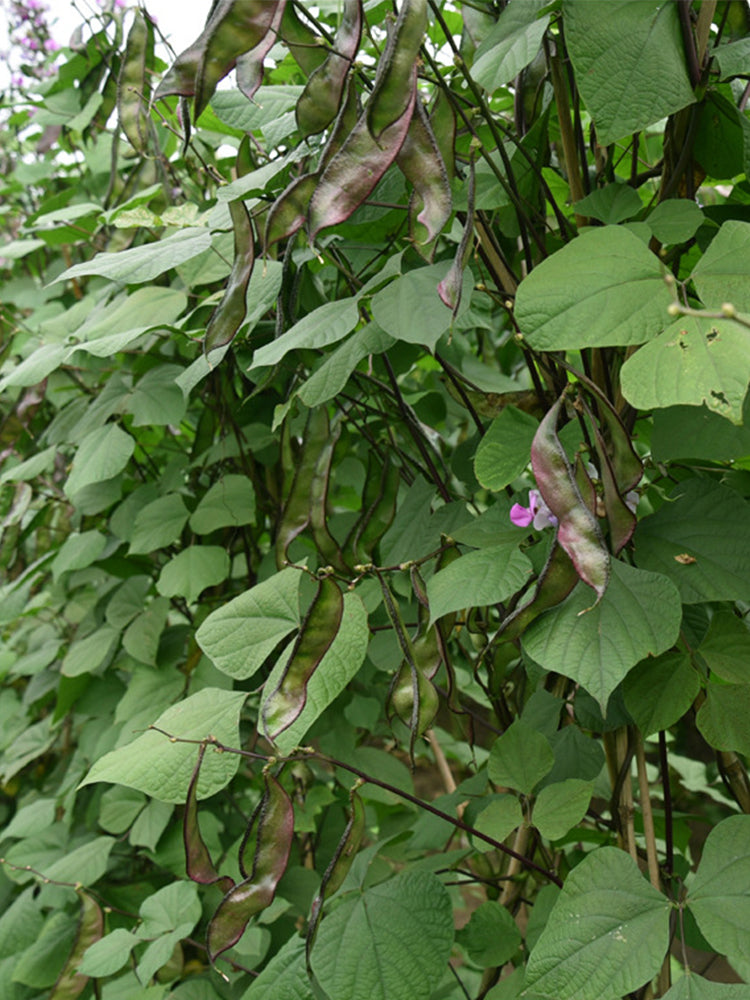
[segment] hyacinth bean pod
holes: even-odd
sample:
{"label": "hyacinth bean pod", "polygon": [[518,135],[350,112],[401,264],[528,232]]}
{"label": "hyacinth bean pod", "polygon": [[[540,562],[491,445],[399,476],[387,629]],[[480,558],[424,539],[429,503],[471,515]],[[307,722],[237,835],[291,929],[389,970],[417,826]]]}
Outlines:
{"label": "hyacinth bean pod", "polygon": [[[613,554],[617,555],[631,539],[635,531],[637,520],[634,512],[627,504],[618,486],[617,476],[603,436],[588,405],[581,402],[594,430],[594,442],[599,459],[604,496],[604,503],[610,530],[610,542]],[[627,476],[626,481],[630,480],[633,476]]]}
{"label": "hyacinth bean pod", "polygon": [[331,576],[319,579],[317,591],[304,620],[283,673],[276,688],[265,700],[262,710],[264,730],[269,739],[273,741],[299,717],[307,702],[307,688],[309,681],[337,635],[343,615],[343,597],[339,586]]}
{"label": "hyacinth bean pod", "polygon": [[518,639],[528,626],[543,612],[559,604],[571,593],[579,578],[575,568],[568,554],[555,539],[544,567],[538,578],[533,592],[525,603],[520,605],[502,621],[493,641],[503,642]]}
{"label": "hyacinth bean pod", "polygon": [[207,933],[207,948],[209,960],[213,964],[218,956],[239,941],[250,919],[264,909],[272,902],[279,882],[286,869],[293,838],[294,826],[294,812],[291,800],[277,779],[265,769],[264,774],[265,787],[259,810],[254,813],[245,840],[254,844],[251,873],[247,878],[232,887],[225,895],[209,923]]}
{"label": "hyacinth bean pod", "polygon": [[255,243],[252,223],[243,200],[236,200],[229,203],[229,209],[234,229],[234,256],[232,270],[222,299],[210,318],[205,337],[204,346],[206,355],[214,349],[230,344],[246,316],[246,299],[248,286],[255,262]]}
{"label": "hyacinth bean pod", "polygon": [[264,66],[264,59],[279,37],[279,31],[286,6],[286,0],[278,0],[277,6],[268,30],[254,47],[237,58],[236,67],[236,75],[238,88],[249,100],[253,99],[263,80]]}
{"label": "hyacinth bean pod", "polygon": [[416,96],[416,66],[413,65],[407,91],[407,106],[404,112],[395,122],[384,129],[376,141],[369,129],[366,110],[361,116],[341,147],[326,164],[310,203],[308,224],[311,239],[321,230],[344,221],[361,205],[394,160],[406,137]]}
{"label": "hyacinth bean pod", "polygon": [[531,462],[537,484],[545,502],[558,521],[557,540],[570,557],[579,577],[595,590],[597,604],[603,595],[609,581],[610,558],[596,518],[582,497],[573,471],[557,434],[557,422],[566,392],[563,392],[541,422],[532,443]]}
{"label": "hyacinth bean pod", "polygon": [[365,491],[362,507],[363,513],[347,541],[347,549],[353,554],[355,562],[366,563],[372,558],[375,547],[394,519],[400,478],[400,468],[387,456],[382,464],[377,463],[375,454],[371,453],[368,457],[368,471],[365,481]]}
{"label": "hyacinth bean pod", "polygon": [[341,21],[332,46],[325,59],[311,74],[296,106],[295,112],[298,128],[303,138],[319,133],[337,117],[349,70],[359,48],[362,28],[362,0],[346,0]]}
{"label": "hyacinth bean pod", "polygon": [[287,448],[284,458],[284,472],[291,480],[291,486],[285,502],[276,536],[276,563],[281,569],[286,563],[288,548],[291,543],[311,522],[310,498],[319,456],[329,437],[329,420],[325,408],[310,410],[304,433],[301,456],[296,456],[291,449],[291,442],[287,441]]}
{"label": "hyacinth bean pod", "polygon": [[215,867],[208,849],[202,837],[199,824],[197,805],[197,788],[200,771],[207,745],[201,742],[197,761],[190,780],[183,817],[183,837],[186,860],[186,873],[192,881],[206,885],[217,884],[226,894],[234,885],[233,879],[228,876],[220,876]]}
{"label": "hyacinth bean pod", "polygon": [[433,243],[449,219],[452,209],[452,200],[448,174],[422,100],[416,99],[411,122],[404,142],[396,157],[396,163],[414,188],[409,204],[409,233],[415,245],[428,246]]}
{"label": "hyacinth bean pod", "polygon": [[390,32],[386,46],[378,63],[378,71],[372,93],[366,108],[367,129],[374,139],[380,141],[385,132],[404,116],[411,118],[410,84],[417,58],[427,27],[427,0],[403,0],[395,24]]}
{"label": "hyacinth bean pod", "polygon": [[137,10],[127,38],[126,46],[117,86],[117,105],[120,127],[136,151],[142,154],[147,150],[149,115],[150,75],[154,68],[154,28],[152,20],[145,11]]}
{"label": "hyacinth bean pod", "polygon": [[210,100],[219,82],[236,65],[237,59],[255,48],[265,36],[274,21],[277,12],[278,0],[215,0],[204,28],[198,39],[179,56],[162,81],[155,95],[157,99],[174,94],[194,98],[194,113],[196,120]]}
{"label": "hyacinth bean pod", "polygon": [[452,312],[455,318],[460,306],[463,284],[463,276],[470,252],[473,238],[474,228],[475,194],[475,176],[474,161],[473,156],[469,164],[469,176],[467,188],[467,206],[466,219],[463,233],[452,263],[446,275],[439,283],[437,287],[438,294],[441,300]]}
{"label": "hyacinth bean pod", "polygon": [[310,955],[315,939],[322,914],[322,908],[326,900],[336,893],[343,883],[351,867],[363,837],[365,829],[365,807],[355,785],[350,792],[350,804],[348,821],[331,860],[323,876],[319,890],[312,903],[311,914],[306,937],[306,955],[308,970],[310,965]]}

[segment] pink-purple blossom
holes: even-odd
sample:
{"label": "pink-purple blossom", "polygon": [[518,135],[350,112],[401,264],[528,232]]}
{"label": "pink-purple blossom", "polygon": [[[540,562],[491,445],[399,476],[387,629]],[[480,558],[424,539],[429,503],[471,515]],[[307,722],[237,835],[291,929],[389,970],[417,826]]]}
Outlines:
{"label": "pink-purple blossom", "polygon": [[553,515],[541,496],[539,490],[533,489],[529,491],[529,507],[517,503],[512,506],[510,513],[510,519],[513,524],[519,527],[528,527],[532,525],[537,530],[556,526],[558,522],[557,518]]}

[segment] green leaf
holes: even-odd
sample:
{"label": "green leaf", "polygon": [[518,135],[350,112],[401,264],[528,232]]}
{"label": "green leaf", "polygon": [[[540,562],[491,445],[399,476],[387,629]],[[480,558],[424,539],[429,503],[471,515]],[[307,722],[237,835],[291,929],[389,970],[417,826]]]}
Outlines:
{"label": "green leaf", "polygon": [[750,393],[745,398],[742,417],[742,426],[737,426],[706,407],[674,406],[654,412],[651,441],[652,453],[657,461],[685,458],[702,459],[710,461],[725,461],[750,456]]}
{"label": "green leaf", "polygon": [[[343,598],[344,608],[340,626],[332,643],[307,683],[307,694],[305,706],[296,720],[275,738],[275,745],[281,754],[286,754],[302,743],[305,735],[312,725],[343,690],[360,668],[364,660],[370,636],[367,612],[359,597],[353,593],[346,593]],[[265,691],[269,693],[275,691],[286,664],[286,657],[282,657],[266,681]]]}
{"label": "green leaf", "polygon": [[590,347],[640,344],[651,339],[664,329],[667,308],[672,300],[660,263],[639,238],[623,227],[608,226],[587,231],[539,264],[519,285],[515,309],[515,317],[521,332],[536,350],[576,349]]}
{"label": "green leaf", "polygon": [[576,202],[573,207],[578,215],[592,217],[607,225],[615,225],[638,214],[643,209],[643,204],[637,192],[629,185],[625,183],[613,183],[593,191],[584,198]]}
{"label": "green leaf", "polygon": [[630,856],[616,848],[604,847],[587,856],[569,875],[553,908],[547,924],[530,956],[522,995],[560,1000],[613,1000],[637,989],[656,975],[666,954],[669,940],[669,901],[647,882]]}
{"label": "green leaf", "polygon": [[[113,337],[127,334],[134,339],[149,330],[172,324],[187,306],[187,297],[183,291],[163,286],[150,285],[127,294],[123,292],[111,299],[105,298],[90,311],[81,325],[76,328],[73,336],[79,347],[87,349],[90,344],[93,348],[100,340],[111,344]],[[105,356],[97,352],[97,356]]]}
{"label": "green leaf", "polygon": [[280,948],[242,996],[240,1000],[315,1000],[306,970],[305,951],[305,943],[302,938],[293,936]]}
{"label": "green leaf", "polygon": [[427,584],[431,623],[446,614],[467,607],[489,605],[504,601],[523,587],[532,572],[531,562],[515,545],[506,544],[477,550],[469,553],[454,561],[431,577]]}
{"label": "green leaf", "polygon": [[160,638],[166,624],[169,608],[169,601],[164,597],[160,597],[151,601],[145,608],[130,624],[123,635],[123,646],[127,653],[139,662],[155,666],[159,648]]}
{"label": "green leaf", "polygon": [[476,50],[470,74],[478,84],[491,93],[509,83],[535,58],[550,20],[549,13],[537,19],[540,11],[548,5],[548,0],[527,0],[525,4],[511,5],[503,10],[496,23]]}
{"label": "green leaf", "polygon": [[70,645],[62,663],[61,672],[65,677],[75,677],[85,673],[93,673],[104,663],[108,660],[120,637],[119,630],[115,629],[108,625],[103,625],[83,638],[74,640]]}
{"label": "green leaf", "polygon": [[493,797],[477,816],[473,824],[478,831],[500,842],[504,841],[507,836],[521,825],[523,821],[523,816],[518,798],[514,795],[508,794],[502,794]]}
{"label": "green leaf", "polygon": [[218,669],[237,679],[247,679],[253,675],[282,641],[300,626],[298,595],[300,580],[300,571],[290,568],[286,568],[210,614],[195,634],[197,642]]}
{"label": "green leaf", "polygon": [[226,551],[218,546],[209,546],[193,545],[182,551],[163,566],[156,585],[158,592],[166,597],[183,596],[189,603],[193,603],[206,588],[219,584],[228,577],[230,570],[230,560]]}
{"label": "green leaf", "polygon": [[243,93],[237,89],[219,90],[212,96],[210,106],[218,118],[226,124],[243,132],[248,132],[258,129],[276,120],[282,115],[293,110],[297,100],[303,91],[303,86],[285,84],[274,86],[262,86],[256,91],[253,101],[249,102]]}
{"label": "green leaf", "polygon": [[[601,17],[601,9],[587,0],[563,0],[566,42],[582,96],[596,126],[597,140],[603,147],[635,131],[639,131],[690,104],[695,100],[685,64],[684,50],[676,6],[655,0],[643,0],[635,4],[628,0],[611,0],[607,5],[607,17]],[[659,79],[659,87],[652,85],[655,79]]]}
{"label": "green leaf", "polygon": [[593,790],[593,783],[576,778],[572,778],[561,782],[547,785],[541,789],[533,808],[532,821],[543,837],[553,841],[562,838],[582,820],[589,806]]}
{"label": "green leaf", "polygon": [[90,840],[79,847],[67,852],[60,859],[45,867],[44,875],[52,881],[69,882],[86,886],[93,885],[106,873],[109,856],[116,842],[113,837],[101,836]]}
{"label": "green leaf", "polygon": [[750,684],[750,632],[742,619],[729,611],[717,611],[711,620],[708,631],[697,651],[713,673],[717,674],[722,680],[735,684]]}
{"label": "green leaf", "polygon": [[55,983],[64,965],[75,937],[76,921],[64,912],[56,912],[50,916],[36,941],[21,955],[13,971],[13,981],[38,989],[49,988]]}
{"label": "green leaf", "polygon": [[667,200],[660,203],[650,212],[645,221],[654,236],[659,242],[669,245],[679,244],[685,242],[693,237],[705,220],[703,213],[694,201],[680,198]]}
{"label": "green leaf", "polygon": [[106,536],[95,530],[90,530],[82,533],[74,533],[67,538],[61,547],[51,566],[54,581],[56,581],[66,572],[86,568],[100,558],[106,545]]}
{"label": "green leaf", "polygon": [[15,957],[33,944],[43,928],[43,917],[32,893],[36,893],[36,887],[23,892],[7,905],[0,917],[0,960],[12,956],[15,962]]}
{"label": "green leaf", "polygon": [[139,928],[139,937],[150,938],[173,930],[184,923],[188,923],[191,930],[199,920],[202,910],[197,887],[193,882],[177,881],[163,887],[146,898],[140,906],[139,913],[143,922]]}
{"label": "green leaf", "polygon": [[322,921],[312,956],[312,968],[323,989],[332,997],[346,997],[350,1000],[428,1000],[444,973],[454,938],[451,902],[447,891],[434,874],[419,871],[405,872],[345,901]]}
{"label": "green leaf", "polygon": [[323,363],[298,390],[299,399],[307,406],[312,408],[330,400],[343,389],[350,376],[361,360],[371,354],[381,354],[394,343],[393,338],[386,333],[375,323],[370,323],[345,340],[343,344],[330,354]]}
{"label": "green leaf", "polygon": [[689,654],[668,652],[658,657],[644,660],[630,671],[623,682],[623,695],[626,708],[645,737],[666,729],[678,722],[689,709],[700,691],[700,676],[693,666]]}
{"label": "green leaf", "polygon": [[[185,801],[196,758],[196,746],[192,743],[171,742],[161,733],[147,731],[130,743],[106,754],[95,763],[80,785],[101,781],[126,785],[166,802],[176,803]],[[239,746],[238,726],[240,711],[247,696],[247,692],[236,692],[207,687],[169,708],[152,724],[173,736],[193,741],[205,739],[212,735],[220,742],[229,746]],[[198,784],[198,798],[205,798],[225,787],[237,771],[240,758],[233,754],[214,753],[209,749],[203,761]]]}
{"label": "green leaf", "polygon": [[182,390],[175,380],[184,370],[174,365],[162,364],[146,373],[138,382],[128,405],[128,412],[133,414],[133,427],[149,425],[159,426],[168,424],[179,425],[186,411],[186,401]]}
{"label": "green leaf", "polygon": [[712,829],[706,840],[696,876],[688,891],[687,903],[695,917],[701,932],[712,947],[726,956],[739,974],[746,979],[750,977],[750,960],[747,949],[747,928],[750,923],[750,816],[738,815],[725,819]]}
{"label": "green leaf", "polygon": [[245,476],[234,474],[228,474],[215,483],[203,497],[190,518],[190,529],[199,534],[207,534],[222,527],[239,527],[253,522],[255,515],[255,493],[251,481]]}
{"label": "green leaf", "polygon": [[665,994],[663,1000],[750,1000],[750,986],[743,984],[731,984],[709,981],[686,969],[686,974]]}
{"label": "green leaf", "polygon": [[718,46],[711,51],[719,66],[721,74],[724,79],[737,75],[744,75],[747,71],[748,62],[750,58],[750,38],[742,38],[742,39]]}
{"label": "green leaf", "polygon": [[135,449],[135,440],[114,423],[108,423],[86,435],[80,444],[73,462],[72,467],[64,488],[66,494],[71,497],[87,486],[110,479],[119,474],[126,466]]}
{"label": "green leaf", "polygon": [[620,561],[613,560],[610,582],[601,601],[592,609],[590,591],[581,583],[562,604],[541,615],[524,633],[522,642],[525,652],[545,669],[557,671],[580,683],[597,700],[604,712],[611,694],[632,667],[647,656],[656,656],[670,648],[678,636],[682,612],[679,595],[673,583],[660,574],[635,569]]}
{"label": "green leaf", "polygon": [[478,482],[487,489],[498,491],[503,489],[523,472],[530,461],[531,443],[538,427],[538,420],[509,404],[490,425],[481,440],[474,459],[474,469]]}
{"label": "green leaf", "polygon": [[278,338],[255,352],[250,370],[273,365],[282,359],[289,351],[307,348],[316,348],[328,346],[339,341],[354,329],[358,321],[357,299],[353,297],[326,303],[306,315]]}
{"label": "green leaf", "polygon": [[[385,332],[397,340],[426,346],[429,351],[433,350],[439,339],[452,326],[452,315],[440,299],[437,289],[439,282],[445,277],[450,266],[450,261],[413,270],[396,279],[372,297],[371,304],[373,318]],[[464,271],[461,303],[457,319],[469,309],[474,280],[470,267]]]}
{"label": "green leaf", "polygon": [[534,788],[551,769],[554,763],[554,754],[547,738],[520,720],[516,720],[494,743],[491,750],[488,765],[488,775],[495,785],[509,787],[526,795],[530,795]]}
{"label": "green leaf", "polygon": [[194,227],[180,230],[170,236],[155,242],[113,253],[100,253],[89,261],[75,265],[62,272],[51,284],[87,275],[97,275],[127,284],[141,284],[149,281],[206,250],[211,246],[211,234],[208,229]]}
{"label": "green leaf", "polygon": [[505,907],[494,901],[485,901],[473,912],[469,921],[456,935],[456,942],[466,953],[471,961],[482,968],[502,966],[512,958],[521,943],[521,934],[512,916]]}
{"label": "green leaf", "polygon": [[719,309],[723,303],[732,303],[739,312],[750,311],[750,291],[748,287],[750,276],[750,223],[729,219],[723,225],[693,270],[692,277],[699,295],[705,306],[710,309]]}
{"label": "green leaf", "polygon": [[750,599],[750,505],[729,487],[704,479],[695,478],[679,483],[672,492],[670,498],[656,513],[645,518],[639,523],[634,539],[636,561],[639,567],[664,574],[674,582],[684,603]]}
{"label": "green leaf", "polygon": [[750,754],[750,684],[722,684],[709,680],[706,690],[706,698],[696,715],[696,725],[708,744],[718,750],[735,751],[745,754]]}
{"label": "green leaf", "polygon": [[0,393],[10,386],[31,386],[37,384],[45,378],[61,364],[67,353],[67,348],[58,344],[44,344],[35,350],[2,379],[0,379]]}
{"label": "green leaf", "polygon": [[140,942],[138,938],[123,928],[118,928],[103,937],[88,948],[79,969],[82,974],[97,978],[111,975],[118,971],[129,959],[131,950]]}
{"label": "green leaf", "polygon": [[623,394],[634,407],[641,409],[672,406],[678,404],[699,406],[705,403],[708,409],[740,425],[750,371],[750,343],[747,329],[730,319],[710,319],[686,316],[671,325],[658,337],[635,353],[623,366],[621,376]]}
{"label": "green leaf", "polygon": [[139,510],[135,518],[132,535],[130,539],[130,554],[148,553],[172,544],[179,538],[190,514],[181,496],[175,493],[170,493],[148,504]]}

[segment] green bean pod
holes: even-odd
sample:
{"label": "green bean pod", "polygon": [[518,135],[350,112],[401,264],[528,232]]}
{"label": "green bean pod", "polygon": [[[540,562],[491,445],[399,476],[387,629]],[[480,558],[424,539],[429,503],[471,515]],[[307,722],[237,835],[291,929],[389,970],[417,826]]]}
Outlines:
{"label": "green bean pod", "polygon": [[579,577],[596,591],[596,604],[602,597],[609,581],[610,559],[597,519],[587,506],[580,492],[575,476],[556,431],[560,410],[566,393],[564,392],[542,420],[533,440],[531,450],[531,462],[538,487],[545,502],[558,521],[557,540],[570,557]]}
{"label": "green bean pod", "polygon": [[150,82],[150,75],[154,68],[154,28],[152,20],[145,10],[135,11],[134,20],[128,35],[117,86],[117,104],[120,127],[136,151],[142,154],[146,152],[148,142]]}
{"label": "green bean pod", "polygon": [[433,243],[449,219],[452,209],[452,197],[447,171],[422,101],[417,99],[405,140],[396,157],[396,163],[414,188],[409,204],[409,227],[410,235],[415,244],[424,246]]}
{"label": "green bean pod", "polygon": [[229,203],[229,209],[234,229],[234,257],[232,270],[222,299],[210,318],[204,341],[204,350],[207,355],[213,350],[231,343],[246,316],[246,299],[248,286],[255,262],[255,243],[251,219],[242,200],[236,200]]}
{"label": "green bean pod", "polygon": [[265,787],[260,807],[251,819],[253,852],[251,874],[241,882],[233,886],[225,895],[209,923],[207,933],[207,948],[209,960],[213,965],[217,957],[238,942],[250,919],[262,911],[272,902],[279,882],[286,869],[294,834],[294,813],[291,800],[279,782],[265,770],[264,775]]}
{"label": "green bean pod", "polygon": [[266,220],[264,238],[264,253],[279,240],[292,236],[305,224],[310,200],[318,182],[318,173],[309,173],[293,180],[278,197],[269,210]]}
{"label": "green bean pod", "polygon": [[347,76],[360,44],[362,25],[362,0],[346,0],[341,21],[332,46],[325,59],[311,74],[303,91],[298,100],[295,111],[298,128],[303,139],[323,131],[337,116],[344,92]]}
{"label": "green bean pod", "polygon": [[302,624],[288,661],[277,686],[264,700],[261,712],[265,734],[272,742],[299,717],[307,702],[307,685],[337,635],[343,615],[343,596],[337,582],[329,576],[319,580],[316,594]]}
{"label": "green bean pod", "polygon": [[427,0],[403,0],[395,24],[390,32],[386,46],[378,62],[378,70],[375,82],[366,110],[367,127],[372,137],[379,141],[385,132],[406,114],[411,119],[411,103],[409,99],[410,83],[427,27]]}

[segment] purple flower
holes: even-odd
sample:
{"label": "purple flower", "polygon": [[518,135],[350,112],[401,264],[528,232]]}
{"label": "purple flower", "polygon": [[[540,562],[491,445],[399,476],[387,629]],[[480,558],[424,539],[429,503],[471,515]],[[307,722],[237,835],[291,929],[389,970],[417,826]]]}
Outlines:
{"label": "purple flower", "polygon": [[49,38],[44,41],[44,47],[47,52],[54,52],[60,50],[60,44],[53,39]]}
{"label": "purple flower", "polygon": [[513,524],[519,527],[528,527],[533,524],[534,529],[541,530],[547,527],[552,527],[558,524],[557,518],[553,515],[541,496],[539,490],[533,489],[529,491],[529,507],[514,503],[510,512],[510,519]]}
{"label": "purple flower", "polygon": [[18,88],[22,87],[24,83],[24,77],[20,74],[14,74],[11,79],[11,82],[14,87]]}

